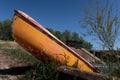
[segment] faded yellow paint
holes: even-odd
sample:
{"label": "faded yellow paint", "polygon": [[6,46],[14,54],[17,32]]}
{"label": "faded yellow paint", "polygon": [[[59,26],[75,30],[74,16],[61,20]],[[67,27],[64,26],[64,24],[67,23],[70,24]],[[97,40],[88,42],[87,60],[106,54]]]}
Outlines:
{"label": "faded yellow paint", "polygon": [[12,34],[15,40],[22,46],[32,54],[38,58],[43,60],[47,59],[52,58],[62,63],[63,64],[65,64],[69,66],[73,66],[76,62],[77,60],[78,62],[77,68],[81,69],[82,70],[93,72],[95,70],[92,68],[87,64],[80,59],[79,59],[69,51],[60,45],[58,44],[53,40],[39,30],[38,30],[26,21],[25,20],[21,18],[16,15],[15,15],[13,19],[12,30],[13,33]]}

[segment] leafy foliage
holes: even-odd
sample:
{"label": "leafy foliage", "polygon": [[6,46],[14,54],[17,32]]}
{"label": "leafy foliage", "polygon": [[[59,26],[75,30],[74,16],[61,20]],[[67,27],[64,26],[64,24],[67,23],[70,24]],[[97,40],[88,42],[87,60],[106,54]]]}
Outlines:
{"label": "leafy foliage", "polygon": [[2,22],[0,22],[0,39],[3,40],[13,40],[11,33],[11,20],[9,19],[7,19]]}
{"label": "leafy foliage", "polygon": [[80,39],[79,35],[77,34],[79,33],[73,32],[72,35],[71,40],[74,41],[79,41]]}
{"label": "leafy foliage", "polygon": [[65,38],[65,41],[67,41],[71,40],[71,32],[69,30],[65,30],[63,33],[63,37]]}
{"label": "leafy foliage", "polygon": [[19,79],[20,80],[79,80],[79,78],[65,74],[61,73],[57,71],[57,66],[58,68],[59,64],[53,61],[52,61],[48,63],[46,63],[40,62],[39,64],[32,69],[31,70],[31,71],[26,72],[25,76],[24,77]]}

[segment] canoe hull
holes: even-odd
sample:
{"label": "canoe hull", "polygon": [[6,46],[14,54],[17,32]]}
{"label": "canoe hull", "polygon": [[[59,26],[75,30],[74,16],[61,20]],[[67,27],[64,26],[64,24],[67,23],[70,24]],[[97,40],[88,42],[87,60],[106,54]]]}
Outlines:
{"label": "canoe hull", "polygon": [[84,61],[77,57],[68,50],[62,46],[60,45],[54,40],[47,35],[48,34],[43,33],[43,31],[39,29],[36,29],[36,26],[33,25],[28,21],[20,16],[21,15],[15,14],[13,19],[12,30],[12,34],[14,38],[16,41],[17,42],[28,51],[33,55],[37,57],[38,59],[42,60],[47,61],[51,59],[55,59],[57,61],[61,63],[69,66],[72,66],[76,64],[78,65],[76,67],[82,70],[93,72],[94,70],[94,68],[93,68],[86,63]]}

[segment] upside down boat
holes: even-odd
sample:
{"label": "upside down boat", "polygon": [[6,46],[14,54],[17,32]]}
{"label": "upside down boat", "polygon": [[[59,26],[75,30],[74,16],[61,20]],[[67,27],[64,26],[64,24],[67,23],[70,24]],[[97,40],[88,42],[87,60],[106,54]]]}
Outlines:
{"label": "upside down boat", "polygon": [[29,52],[36,57],[41,60],[49,60],[51,58],[62,64],[64,64],[68,66],[72,66],[77,63],[77,65],[78,66],[75,66],[81,70],[92,72],[95,72],[96,70],[92,65],[77,53],[70,48],[57,38],[53,35],[46,29],[43,27],[33,19],[29,16],[23,12],[19,10],[15,10],[15,14],[13,18],[12,29],[12,35],[16,42],[19,44]]}

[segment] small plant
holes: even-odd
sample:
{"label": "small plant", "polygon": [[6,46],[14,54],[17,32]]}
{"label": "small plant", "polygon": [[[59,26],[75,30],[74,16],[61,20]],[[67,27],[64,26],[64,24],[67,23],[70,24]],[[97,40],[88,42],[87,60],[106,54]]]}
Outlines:
{"label": "small plant", "polygon": [[78,61],[80,60],[76,60],[74,64],[73,63],[72,67],[77,68],[78,66]]}
{"label": "small plant", "polygon": [[56,68],[58,65],[56,62],[52,61],[48,63],[41,62],[31,70],[25,74],[25,76],[21,79],[19,80],[27,80],[25,79],[30,80],[32,80],[30,79],[35,80],[58,80],[59,72],[57,72]]}
{"label": "small plant", "polygon": [[18,80],[79,80],[79,79],[73,76],[68,75],[57,71],[57,67],[61,65],[60,64],[55,62],[56,61],[51,61],[46,63],[42,62],[41,62],[36,66],[32,69],[30,71],[26,72],[25,76]]}
{"label": "small plant", "polygon": [[2,50],[5,55],[9,55],[10,56],[18,59],[22,61],[23,62],[29,62],[33,63],[31,62],[35,63],[39,63],[39,60],[27,52],[23,50],[18,48],[19,49],[2,49]]}
{"label": "small plant", "polygon": [[111,75],[115,77],[119,77],[120,79],[120,69],[114,69],[111,73]]}
{"label": "small plant", "polygon": [[[120,63],[119,63],[120,60],[119,60],[119,57],[116,57],[116,54],[118,54],[118,52],[115,52],[115,54],[114,55],[111,55],[109,56],[109,54],[111,54],[113,52],[110,51],[105,53],[105,51],[104,52],[106,55],[105,55],[106,59],[103,60],[105,61],[105,64],[102,65],[102,67],[100,69],[101,70],[101,73],[109,75],[111,77],[112,75],[113,77],[119,77],[120,78],[120,70],[119,70],[120,66],[119,66]],[[108,53],[109,53],[109,54]],[[102,57],[103,57],[103,56]]]}

